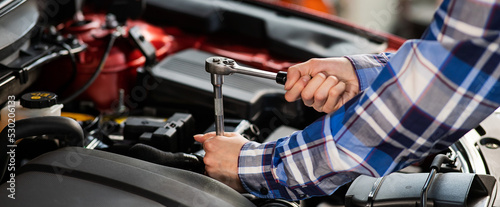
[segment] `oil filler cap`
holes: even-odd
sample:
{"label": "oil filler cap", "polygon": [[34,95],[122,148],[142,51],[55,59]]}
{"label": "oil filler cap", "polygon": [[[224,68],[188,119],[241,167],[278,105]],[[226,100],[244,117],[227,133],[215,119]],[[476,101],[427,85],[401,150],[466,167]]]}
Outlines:
{"label": "oil filler cap", "polygon": [[31,108],[35,109],[40,108],[45,108],[50,107],[56,104],[57,104],[57,96],[55,93],[49,92],[31,92],[22,95],[20,100],[20,104],[24,107],[27,108]]}

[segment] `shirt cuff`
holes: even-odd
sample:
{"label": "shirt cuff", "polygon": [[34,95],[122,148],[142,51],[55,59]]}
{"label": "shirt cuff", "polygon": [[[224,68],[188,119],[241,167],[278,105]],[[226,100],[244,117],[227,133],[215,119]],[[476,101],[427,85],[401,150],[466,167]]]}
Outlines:
{"label": "shirt cuff", "polygon": [[269,191],[270,187],[268,181],[274,183],[271,172],[272,156],[274,148],[274,142],[263,144],[255,142],[248,142],[243,145],[240,154],[238,164],[238,171],[239,177],[242,183],[244,188],[250,193],[258,197],[263,198],[275,198],[272,192]]}
{"label": "shirt cuff", "polygon": [[276,144],[276,142],[270,142],[262,144],[255,142],[247,142],[241,149],[238,166],[238,174],[244,188],[250,193],[260,198],[274,199],[279,198],[289,200],[297,200],[305,198],[308,195],[300,190],[291,190],[277,182],[273,176],[272,169],[272,165],[273,155]]}
{"label": "shirt cuff", "polygon": [[[278,181],[289,179],[288,175],[283,175],[283,168],[281,171],[272,165],[274,153],[278,141],[261,144],[256,142],[248,142],[242,147],[239,158],[238,167],[238,174],[243,187],[250,193],[260,198],[275,199],[283,199],[293,201],[305,199],[312,196],[324,196],[329,195],[335,191],[338,187],[350,182],[360,174],[356,172],[330,173],[323,178],[323,182],[315,183],[307,181],[307,184],[301,183],[293,186],[289,186],[285,183]],[[275,177],[278,173],[284,176],[279,178]]]}
{"label": "shirt cuff", "polygon": [[371,85],[380,72],[385,66],[389,60],[392,54],[384,53],[374,54],[359,55],[345,56],[351,63],[355,70],[359,81],[360,91],[364,90]]}

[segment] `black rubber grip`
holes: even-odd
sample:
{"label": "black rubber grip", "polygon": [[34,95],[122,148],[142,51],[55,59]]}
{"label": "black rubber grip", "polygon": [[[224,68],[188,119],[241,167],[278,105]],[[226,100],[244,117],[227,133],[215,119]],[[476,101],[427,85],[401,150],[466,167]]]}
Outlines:
{"label": "black rubber grip", "polygon": [[280,84],[284,85],[286,83],[287,77],[287,72],[281,71],[279,71],[276,76],[276,81],[279,85]]}

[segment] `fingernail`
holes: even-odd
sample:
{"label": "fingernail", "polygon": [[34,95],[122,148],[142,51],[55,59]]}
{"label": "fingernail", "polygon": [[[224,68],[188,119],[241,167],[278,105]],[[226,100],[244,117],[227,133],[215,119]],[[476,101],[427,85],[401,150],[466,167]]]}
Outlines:
{"label": "fingernail", "polygon": [[318,75],[324,78],[326,78],[326,74],[325,74],[321,72],[316,75]]}
{"label": "fingernail", "polygon": [[290,86],[286,84],[284,86],[284,90],[288,91],[290,88]]}
{"label": "fingernail", "polygon": [[309,76],[303,76],[302,79],[304,82],[308,82],[312,77],[308,75]]}

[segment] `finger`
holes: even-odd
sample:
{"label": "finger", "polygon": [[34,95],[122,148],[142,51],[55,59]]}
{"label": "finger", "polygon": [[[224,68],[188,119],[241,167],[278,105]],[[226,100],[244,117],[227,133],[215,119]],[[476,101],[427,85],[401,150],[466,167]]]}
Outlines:
{"label": "finger", "polygon": [[359,93],[359,86],[356,81],[356,84],[350,84],[346,83],[346,90],[345,88],[344,98],[347,98],[347,100],[345,100],[345,102],[351,99]]}
{"label": "finger", "polygon": [[338,84],[339,80],[336,76],[328,76],[326,79],[316,91],[314,95],[314,99],[313,108],[322,113],[322,109],[328,98],[329,92],[329,90],[333,87]]}
{"label": "finger", "polygon": [[198,134],[193,136],[193,138],[197,141],[201,143],[203,143],[208,139],[215,136],[215,132],[208,132],[210,133],[202,134]]}
{"label": "finger", "polygon": [[326,113],[330,113],[336,110],[342,106],[345,102],[345,101],[341,100],[344,98],[342,96],[346,89],[346,85],[344,82],[340,81],[340,82],[329,90],[329,93],[328,98],[323,107],[323,111]]}
{"label": "finger", "polygon": [[300,77],[300,74],[298,70],[297,66],[291,66],[287,71],[287,81],[285,83],[284,89],[288,91],[289,90],[291,89],[293,85],[297,82]]}
{"label": "finger", "polygon": [[[285,93],[285,98],[288,102],[292,102],[296,100],[300,97],[301,93],[304,88],[308,83],[311,79],[312,78],[308,75],[304,76],[302,76],[293,86],[292,88]],[[288,80],[287,81],[288,83]]]}
{"label": "finger", "polygon": [[290,67],[287,71],[287,80],[285,84],[285,90],[289,91],[302,76],[309,75],[310,71],[307,62],[305,62]]}
{"label": "finger", "polygon": [[325,80],[326,78],[325,74],[321,73],[319,73],[310,80],[302,91],[301,94],[301,96],[305,105],[308,106],[312,106],[314,102],[314,95],[316,91],[321,85]]}

